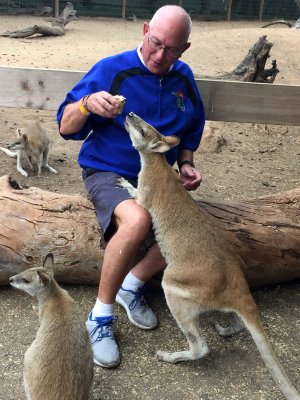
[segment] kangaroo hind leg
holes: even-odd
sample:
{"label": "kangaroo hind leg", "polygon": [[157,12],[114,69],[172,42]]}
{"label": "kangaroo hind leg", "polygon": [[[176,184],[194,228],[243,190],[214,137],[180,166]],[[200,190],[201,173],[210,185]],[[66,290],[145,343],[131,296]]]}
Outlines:
{"label": "kangaroo hind leg", "polygon": [[44,152],[42,156],[42,167],[46,169],[50,172],[57,174],[57,170],[50,166],[49,165],[48,161],[49,153],[49,148],[47,147]]}
{"label": "kangaroo hind leg", "polygon": [[177,295],[170,294],[165,290],[166,299],[170,310],[178,325],[184,334],[189,344],[189,350],[179,351],[172,353],[158,350],[156,353],[157,357],[162,361],[173,363],[190,360],[195,360],[203,358],[209,354],[209,348],[200,331],[199,322],[199,315],[201,311],[198,304],[191,300],[186,298],[182,298]]}
{"label": "kangaroo hind leg", "polygon": [[229,337],[238,333],[244,330],[245,326],[242,321],[236,313],[233,312],[228,314],[229,320],[229,325],[225,327],[224,327],[217,323],[214,325],[216,330],[219,335],[225,337]]}

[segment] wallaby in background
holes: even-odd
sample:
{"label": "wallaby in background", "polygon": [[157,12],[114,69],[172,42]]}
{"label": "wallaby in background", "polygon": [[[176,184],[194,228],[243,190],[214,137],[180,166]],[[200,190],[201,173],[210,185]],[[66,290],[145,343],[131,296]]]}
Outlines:
{"label": "wallaby in background", "polygon": [[53,276],[53,257],[50,253],[44,260],[44,267],[32,268],[10,278],[10,284],[14,287],[20,289],[37,298],[39,305],[39,318],[40,324],[34,341],[25,353],[23,374],[24,380],[25,392],[28,400],[88,400],[93,377],[93,357],[89,338],[84,320],[75,302],[67,292],[58,285]]}
{"label": "wallaby in background", "polygon": [[21,159],[23,154],[27,157],[30,167],[33,171],[36,166],[38,176],[40,176],[42,167],[53,173],[57,173],[56,170],[48,165],[49,145],[49,140],[46,132],[41,126],[38,120],[28,120],[23,127],[16,129],[17,139],[6,147],[8,148],[0,147],[1,152],[2,151],[10,157],[17,158],[17,169],[23,176],[28,177],[28,173],[22,168]]}
{"label": "wallaby in background", "polygon": [[178,175],[165,159],[163,153],[179,143],[179,139],[174,136],[165,137],[135,114],[130,112],[126,118],[125,126],[134,146],[140,153],[141,165],[137,190],[122,177],[119,181],[120,186],[128,190],[142,207],[147,209],[151,215],[156,239],[167,264],[162,283],[167,302],[171,312],[188,341],[189,350],[171,353],[157,350],[158,359],[175,364],[180,361],[201,359],[209,354],[209,347],[201,335],[199,319],[200,313],[215,310],[231,313],[231,325],[225,329],[216,323],[217,332],[223,336],[229,336],[242,330],[246,326],[250,332],[260,353],[277,385],[288,400],[299,400],[300,396],[288,377],[272,349],[265,333],[243,271],[245,264],[215,225],[212,217],[208,216],[197,204],[183,186]]}

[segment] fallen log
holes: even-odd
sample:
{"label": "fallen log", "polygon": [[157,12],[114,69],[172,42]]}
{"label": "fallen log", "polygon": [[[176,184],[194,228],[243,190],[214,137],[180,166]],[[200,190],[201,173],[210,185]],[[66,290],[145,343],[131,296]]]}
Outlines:
{"label": "fallen log", "polygon": [[300,28],[300,18],[298,18],[295,22],[289,21],[282,19],[271,22],[266,24],[261,27],[264,28],[277,24],[283,24],[288,26],[289,28],[298,29]]}
{"label": "fallen log", "polygon": [[77,11],[73,7],[72,3],[67,2],[65,7],[59,17],[55,18],[51,17],[47,18],[47,21],[51,22],[51,26],[41,25],[33,25],[33,26],[14,31],[7,31],[1,34],[0,36],[12,38],[24,38],[38,34],[45,36],[61,36],[65,34],[65,26],[70,22],[77,19],[76,15]]}
{"label": "fallen log", "polygon": [[[105,245],[92,205],[85,197],[77,195],[72,196],[45,191],[35,187],[21,188],[7,176],[2,176],[0,182],[0,285],[8,284],[9,277],[28,268],[40,266],[48,253],[53,253],[55,261],[55,277],[60,282],[90,284],[98,284]],[[249,284],[253,286],[282,282],[300,278],[300,187],[293,190],[246,201],[228,201],[218,202],[198,201],[199,206],[214,218],[216,229],[221,229],[246,263],[246,274]],[[147,251],[141,247],[141,254]]]}

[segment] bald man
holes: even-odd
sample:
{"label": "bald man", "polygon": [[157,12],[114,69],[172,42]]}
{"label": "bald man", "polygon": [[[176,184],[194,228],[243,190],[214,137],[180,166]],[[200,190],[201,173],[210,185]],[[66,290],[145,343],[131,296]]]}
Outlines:
{"label": "bald man", "polygon": [[[108,368],[116,367],[120,362],[120,353],[114,336],[113,325],[117,318],[114,313],[115,300],[123,306],[130,321],[139,328],[149,330],[154,329],[157,325],[157,318],[146,302],[143,293],[144,285],[151,277],[165,268],[166,264],[157,245],[154,241],[143,259],[133,266],[140,245],[151,230],[151,219],[149,213],[137,204],[127,191],[117,187],[116,180],[120,177],[124,177],[136,186],[140,165],[139,153],[133,148],[124,126],[125,118],[129,112],[134,112],[165,135],[175,135],[181,138],[180,144],[166,153],[166,158],[170,165],[177,163],[182,183],[187,190],[194,190],[201,184],[202,176],[193,163],[193,154],[199,146],[205,121],[204,108],[191,70],[186,63],[179,60],[181,56],[190,46],[189,37],[192,25],[190,17],[182,7],[170,5],[159,8],[150,21],[143,24],[143,40],[136,49],[100,60],[67,95],[56,114],[61,136],[65,139],[84,140],[78,156],[89,198],[93,202],[99,223],[103,231],[107,245],[105,249],[97,298],[95,304],[88,317],[87,324],[96,364]],[[122,113],[118,113],[119,102],[114,95],[122,95],[127,99]]]}

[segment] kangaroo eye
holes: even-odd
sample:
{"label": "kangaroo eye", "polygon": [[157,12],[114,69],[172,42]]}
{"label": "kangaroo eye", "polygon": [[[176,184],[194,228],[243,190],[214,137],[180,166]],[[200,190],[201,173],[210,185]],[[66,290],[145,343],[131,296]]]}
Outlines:
{"label": "kangaroo eye", "polygon": [[23,282],[25,283],[29,283],[29,281],[27,279],[23,278]]}
{"label": "kangaroo eye", "polygon": [[141,128],[140,132],[143,137],[145,134],[144,130],[142,129]]}

